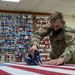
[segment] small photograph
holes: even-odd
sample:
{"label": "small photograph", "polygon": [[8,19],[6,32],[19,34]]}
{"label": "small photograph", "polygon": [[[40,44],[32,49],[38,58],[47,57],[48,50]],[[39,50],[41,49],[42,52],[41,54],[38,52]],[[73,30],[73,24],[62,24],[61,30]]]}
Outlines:
{"label": "small photograph", "polygon": [[5,23],[4,21],[1,21],[1,26],[4,27]]}
{"label": "small photograph", "polygon": [[20,39],[24,39],[25,36],[21,35],[19,37]]}
{"label": "small photograph", "polygon": [[19,44],[24,44],[24,39],[19,39]]}
{"label": "small photograph", "polygon": [[5,21],[5,26],[9,26],[9,22],[7,21]]}

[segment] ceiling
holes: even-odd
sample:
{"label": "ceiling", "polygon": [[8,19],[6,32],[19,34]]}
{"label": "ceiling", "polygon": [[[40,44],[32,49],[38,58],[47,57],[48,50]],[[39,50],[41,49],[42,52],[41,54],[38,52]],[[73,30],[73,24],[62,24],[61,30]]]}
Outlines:
{"label": "ceiling", "polygon": [[65,15],[75,15],[75,0],[22,0],[18,3],[12,2],[4,2],[0,1],[0,10],[6,10],[19,11],[23,11],[34,12],[38,12],[43,13],[41,12],[46,13],[51,13],[57,11],[61,12]]}

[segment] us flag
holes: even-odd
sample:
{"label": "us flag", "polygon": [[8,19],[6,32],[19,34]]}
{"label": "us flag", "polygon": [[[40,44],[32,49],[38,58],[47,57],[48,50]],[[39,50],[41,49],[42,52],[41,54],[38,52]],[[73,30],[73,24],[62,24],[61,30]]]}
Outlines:
{"label": "us flag", "polygon": [[0,63],[0,75],[75,75],[75,65],[63,65],[57,66],[53,65],[43,64],[40,66],[30,66],[25,64],[27,63],[23,62],[17,62],[13,63]]}

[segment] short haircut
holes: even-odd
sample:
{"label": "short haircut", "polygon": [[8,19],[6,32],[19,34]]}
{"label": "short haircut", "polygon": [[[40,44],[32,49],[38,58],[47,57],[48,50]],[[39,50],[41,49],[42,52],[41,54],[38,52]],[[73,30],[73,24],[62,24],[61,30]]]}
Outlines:
{"label": "short haircut", "polygon": [[55,12],[51,14],[50,18],[50,22],[54,22],[58,19],[60,19],[63,24],[64,19],[63,16],[64,15],[60,12]]}

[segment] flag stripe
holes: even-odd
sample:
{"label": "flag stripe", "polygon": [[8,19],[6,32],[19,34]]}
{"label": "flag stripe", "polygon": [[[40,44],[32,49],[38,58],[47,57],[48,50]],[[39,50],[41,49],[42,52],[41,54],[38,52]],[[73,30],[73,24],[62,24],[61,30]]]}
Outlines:
{"label": "flag stripe", "polygon": [[0,70],[0,75],[12,75],[2,70]]}
{"label": "flag stripe", "polygon": [[[44,68],[41,66],[33,66],[21,65],[13,64],[11,65],[17,66],[26,67],[30,68],[39,69],[41,70],[53,72],[65,74],[75,74],[75,71],[62,69],[60,68],[50,68],[46,67]],[[71,68],[69,67],[74,68],[75,68],[75,67],[67,66],[63,66],[61,67],[66,67]],[[53,64],[52,66],[54,66]],[[48,65],[47,64],[47,66],[48,66]],[[49,64],[49,66],[50,66],[50,65]]]}
{"label": "flag stripe", "polygon": [[74,70],[75,72],[75,67],[69,68],[68,66],[68,68],[64,66],[41,66],[43,67],[54,68],[56,68],[68,70]]}
{"label": "flag stripe", "polygon": [[53,65],[43,64],[40,66],[30,66],[23,62],[19,63],[21,62],[16,62],[18,63],[4,63],[0,64],[0,75],[26,75],[24,74],[28,75],[26,74],[31,75],[29,74],[34,75],[44,75],[42,74],[47,75],[51,75],[49,74],[54,75],[75,75],[75,66],[69,65],[63,65],[57,66]]}
{"label": "flag stripe", "polygon": [[[10,75],[41,75],[41,74],[28,71],[20,69],[10,67],[6,66],[2,67],[0,67],[0,69],[6,72],[6,73],[6,74],[4,75],[7,75],[8,75],[7,72],[8,73],[10,73]],[[0,73],[0,75],[3,75],[5,74],[3,74]]]}
{"label": "flag stripe", "polygon": [[[54,72],[58,73],[71,74],[75,74],[75,71],[71,70],[67,70],[56,68],[49,68],[45,67],[45,68],[41,66],[21,66],[23,67],[33,68],[36,69],[34,68],[46,71]],[[18,65],[20,66],[22,65]],[[74,67],[73,66],[73,68],[74,68]]]}
{"label": "flag stripe", "polygon": [[32,68],[25,67],[17,66],[8,66],[10,67],[20,69],[33,72],[43,74],[47,75],[51,74],[58,75],[68,75],[66,74],[60,73],[48,71],[42,70],[41,71],[39,67],[39,69],[34,68],[36,69]]}

